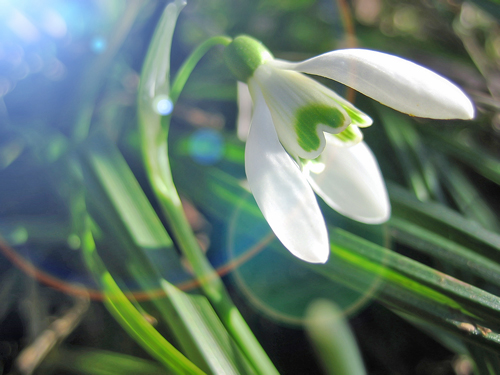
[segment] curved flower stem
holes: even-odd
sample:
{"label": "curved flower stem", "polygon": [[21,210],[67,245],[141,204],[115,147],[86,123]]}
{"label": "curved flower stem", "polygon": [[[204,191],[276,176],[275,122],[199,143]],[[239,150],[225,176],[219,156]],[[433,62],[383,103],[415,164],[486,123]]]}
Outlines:
{"label": "curved flower stem", "polygon": [[[195,237],[183,210],[181,202],[173,181],[168,156],[168,144],[167,139],[170,120],[170,115],[160,120],[159,115],[152,109],[152,98],[147,99],[139,96],[139,115],[141,124],[142,150],[148,176],[153,190],[168,221],[172,235],[179,247],[190,263],[204,293],[210,301],[226,328],[238,345],[256,372],[260,374],[277,374],[277,371],[253,334],[238,310],[234,305],[220,277],[206,258]],[[169,96],[172,104],[176,102],[186,82],[195,66],[210,48],[219,44],[226,45],[230,43],[231,39],[227,37],[219,36],[210,39],[201,44],[188,58],[179,70],[173,83]]]}
{"label": "curved flower stem", "polygon": [[197,47],[183,64],[177,73],[172,86],[170,94],[170,98],[173,104],[176,102],[184,86],[192,71],[201,58],[208,52],[208,50],[214,46],[219,45],[227,46],[232,42],[232,38],[225,36],[216,36],[207,40],[201,44]]}

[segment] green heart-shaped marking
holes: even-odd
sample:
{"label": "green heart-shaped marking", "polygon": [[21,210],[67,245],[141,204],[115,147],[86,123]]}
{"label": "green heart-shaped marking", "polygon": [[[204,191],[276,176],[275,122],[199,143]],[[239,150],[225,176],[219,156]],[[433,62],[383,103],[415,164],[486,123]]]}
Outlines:
{"label": "green heart-shaped marking", "polygon": [[322,104],[313,103],[300,108],[296,112],[295,116],[296,120],[294,127],[297,137],[298,144],[304,151],[309,152],[314,151],[319,149],[321,142],[317,132],[317,126],[322,125],[331,128],[331,133],[338,133],[338,128],[341,128],[344,124],[346,119],[344,114],[337,108]]}

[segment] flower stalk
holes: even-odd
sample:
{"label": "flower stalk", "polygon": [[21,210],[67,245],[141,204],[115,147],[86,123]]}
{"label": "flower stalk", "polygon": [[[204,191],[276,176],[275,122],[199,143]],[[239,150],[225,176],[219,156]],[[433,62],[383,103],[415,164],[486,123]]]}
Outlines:
{"label": "flower stalk", "polygon": [[[176,19],[182,5],[171,3],[165,11],[165,20],[161,20],[145,61],[139,89],[138,106],[142,153],[148,177],[153,190],[168,221],[172,235],[180,249],[190,263],[202,290],[217,312],[221,320],[256,372],[260,374],[276,374],[277,371],[232,301],[220,277],[206,258],[197,241],[186,217],[172,177],[168,155],[168,132],[172,109],[191,73],[196,65],[209,49],[217,45],[228,45],[232,39],[222,36],[214,37],[201,44],[186,60],[175,77],[171,91],[168,78],[171,40]],[[166,107],[170,111],[163,111]]]}
{"label": "flower stalk", "polygon": [[232,42],[232,38],[225,36],[215,36],[205,41],[196,48],[181,66],[174,80],[170,94],[170,98],[173,103],[176,102],[181,92],[191,73],[201,58],[213,47],[218,45],[227,46]]}

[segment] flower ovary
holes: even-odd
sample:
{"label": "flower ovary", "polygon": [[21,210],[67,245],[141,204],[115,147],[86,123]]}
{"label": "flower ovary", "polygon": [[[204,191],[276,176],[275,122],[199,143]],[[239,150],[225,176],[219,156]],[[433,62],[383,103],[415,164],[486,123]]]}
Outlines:
{"label": "flower ovary", "polygon": [[244,35],[235,38],[224,50],[224,56],[226,64],[237,79],[243,82],[247,82],[257,68],[264,63],[273,59],[273,56],[269,50],[259,41],[251,37]]}

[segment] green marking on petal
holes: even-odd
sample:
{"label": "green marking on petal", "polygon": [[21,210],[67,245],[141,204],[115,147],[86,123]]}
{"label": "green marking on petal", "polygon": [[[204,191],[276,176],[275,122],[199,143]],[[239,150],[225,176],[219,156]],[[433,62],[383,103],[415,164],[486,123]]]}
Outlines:
{"label": "green marking on petal", "polygon": [[339,133],[333,135],[337,138],[337,139],[345,143],[356,143],[362,140],[362,133],[358,130],[352,126],[348,126],[345,130]]}
{"label": "green marking on petal", "polygon": [[305,106],[298,109],[295,115],[296,121],[294,126],[297,136],[297,140],[299,145],[304,151],[309,152],[314,151],[319,149],[321,142],[317,132],[317,127],[320,125],[326,126],[335,129],[341,128],[345,122],[345,116],[339,109],[327,105],[314,103]]}
{"label": "green marking on petal", "polygon": [[357,108],[352,104],[346,100],[339,96],[335,94],[335,96],[330,97],[336,102],[346,111],[348,115],[351,119],[351,123],[360,127],[367,127],[372,125],[373,121],[369,116]]}
{"label": "green marking on petal", "polygon": [[352,120],[352,124],[362,127],[370,126],[372,123],[372,119],[367,115],[356,108],[352,108],[347,106],[342,105],[342,106]]}

